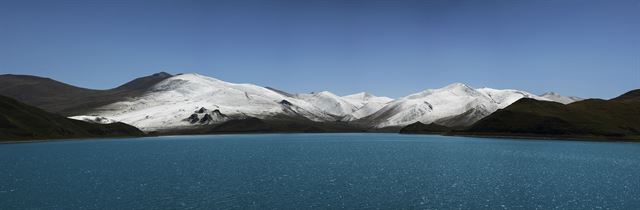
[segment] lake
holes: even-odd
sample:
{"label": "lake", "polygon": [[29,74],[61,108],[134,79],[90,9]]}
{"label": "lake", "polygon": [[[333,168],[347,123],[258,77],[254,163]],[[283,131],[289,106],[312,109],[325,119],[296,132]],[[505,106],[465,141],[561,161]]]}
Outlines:
{"label": "lake", "polygon": [[23,209],[32,208],[55,209],[307,209],[424,209],[504,209],[535,208],[590,209],[595,208],[640,209],[640,144],[635,143],[492,139],[427,135],[371,134],[267,134],[255,135],[175,136],[127,139],[64,141],[0,145],[0,209]]}

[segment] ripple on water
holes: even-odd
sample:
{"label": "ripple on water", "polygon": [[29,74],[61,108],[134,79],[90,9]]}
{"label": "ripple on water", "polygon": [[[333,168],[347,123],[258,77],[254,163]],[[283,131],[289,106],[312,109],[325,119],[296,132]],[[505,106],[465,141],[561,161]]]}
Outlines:
{"label": "ripple on water", "polygon": [[258,135],[185,136],[132,139],[0,145],[0,209],[46,208],[51,209],[106,208],[147,209],[193,209],[338,208],[352,209],[357,208],[416,208],[457,209],[479,208],[496,209],[530,208],[548,209],[552,208],[589,209],[595,208],[638,209],[640,205],[640,178],[640,145],[623,143],[478,139],[454,137],[383,134],[272,134]]}

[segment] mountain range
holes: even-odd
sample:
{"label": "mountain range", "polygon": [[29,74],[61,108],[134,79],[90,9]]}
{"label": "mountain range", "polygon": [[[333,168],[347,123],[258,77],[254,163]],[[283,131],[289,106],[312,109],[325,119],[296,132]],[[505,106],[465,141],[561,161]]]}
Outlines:
{"label": "mountain range", "polygon": [[237,84],[193,73],[173,75],[163,72],[139,78],[115,88],[106,90],[94,90],[73,86],[47,78],[24,75],[0,75],[0,94],[14,98],[29,105],[38,107],[50,112],[74,119],[100,124],[120,122],[134,126],[147,133],[218,133],[243,132],[243,127],[258,132],[332,132],[397,131],[410,124],[419,131],[419,125],[430,125],[441,132],[444,127],[453,130],[470,129],[477,132],[494,114],[513,109],[511,105],[526,103],[521,101],[532,101],[570,107],[582,104],[582,98],[563,96],[553,92],[537,95],[525,91],[509,89],[473,88],[461,83],[454,83],[441,88],[426,90],[395,99],[363,93],[341,96],[325,91],[310,93],[291,93],[270,87],[263,87],[252,84]]}
{"label": "mountain range", "polygon": [[347,122],[368,129],[379,129],[387,127],[401,127],[417,121],[425,123],[438,122],[448,126],[467,126],[498,109],[503,108],[523,97],[544,100],[562,99],[563,104],[580,99],[559,96],[555,94],[545,97],[517,90],[501,90],[486,88],[474,89],[458,82],[442,88],[428,90],[397,99],[376,96],[369,93],[360,93],[344,96],[339,96],[327,91],[313,93],[293,94],[273,88],[263,87],[251,84],[236,84],[197,74],[184,74],[172,75],[162,72],[145,77],[139,78],[116,88],[107,90],[94,90],[76,87],[50,79],[31,76],[11,75],[0,75],[0,83],[5,84],[0,90],[0,94],[9,96],[46,110],[79,119],[97,122],[122,122],[133,125],[147,132],[157,131],[189,129],[218,124],[233,119],[240,119],[251,117],[268,120],[279,116],[316,122]]}

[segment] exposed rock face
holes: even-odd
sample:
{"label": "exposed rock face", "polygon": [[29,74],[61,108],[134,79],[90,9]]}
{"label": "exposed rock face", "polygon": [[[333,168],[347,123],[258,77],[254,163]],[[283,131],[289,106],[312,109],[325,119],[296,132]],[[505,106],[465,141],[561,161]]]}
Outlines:
{"label": "exposed rock face", "polygon": [[198,122],[199,120],[199,118],[197,114],[193,114],[191,115],[186,119],[184,120],[188,121],[193,124],[194,123]]}
{"label": "exposed rock face", "polygon": [[200,119],[199,123],[201,123],[201,124],[210,122],[212,119],[211,115],[207,114],[205,114],[202,119]]}
{"label": "exposed rock face", "polygon": [[292,105],[289,101],[285,100],[283,100],[279,102],[281,104],[285,106],[291,106]]}
{"label": "exposed rock face", "polygon": [[207,108],[203,107],[200,108],[195,110],[193,114],[191,114],[188,118],[184,119],[192,124],[217,124],[223,122],[224,122],[230,119],[231,118],[224,114],[218,109],[216,109],[210,112],[209,112]]}
{"label": "exposed rock face", "polygon": [[210,113],[212,113],[212,119],[224,119],[225,122],[229,117],[227,115],[223,114],[218,110],[220,109],[216,109]]}

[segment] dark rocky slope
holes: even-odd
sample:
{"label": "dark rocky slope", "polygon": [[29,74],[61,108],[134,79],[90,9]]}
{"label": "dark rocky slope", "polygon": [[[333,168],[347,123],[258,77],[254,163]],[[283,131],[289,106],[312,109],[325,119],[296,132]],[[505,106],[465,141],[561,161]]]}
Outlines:
{"label": "dark rocky slope", "polygon": [[5,141],[18,141],[23,140],[46,139],[78,138],[97,137],[113,137],[136,136],[143,136],[145,133],[134,127],[123,123],[101,124],[95,124],[71,119],[55,114],[50,113],[38,108],[19,102],[16,100],[8,97],[0,96],[0,142]]}
{"label": "dark rocky slope", "polygon": [[152,86],[165,79],[172,76],[167,73],[162,72],[148,76],[139,78],[118,87],[107,90],[97,90],[82,88],[66,84],[52,79],[26,75],[12,75],[10,74],[0,75],[0,95],[2,95],[14,98],[29,105],[38,107],[50,112],[68,116],[85,114],[90,110],[95,108],[132,97],[140,96]]}

